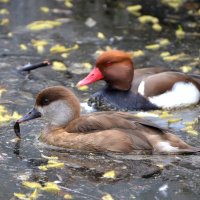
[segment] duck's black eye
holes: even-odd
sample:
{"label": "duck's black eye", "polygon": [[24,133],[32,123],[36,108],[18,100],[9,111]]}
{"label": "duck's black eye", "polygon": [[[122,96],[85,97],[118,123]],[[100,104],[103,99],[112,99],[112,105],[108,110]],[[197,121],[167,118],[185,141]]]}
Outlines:
{"label": "duck's black eye", "polygon": [[48,105],[49,103],[49,99],[48,98],[44,98],[42,102],[42,105]]}

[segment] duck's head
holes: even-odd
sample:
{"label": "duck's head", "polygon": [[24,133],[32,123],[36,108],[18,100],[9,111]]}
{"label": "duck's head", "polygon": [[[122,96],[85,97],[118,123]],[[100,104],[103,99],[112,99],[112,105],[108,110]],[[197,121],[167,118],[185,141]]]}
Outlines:
{"label": "duck's head", "polygon": [[19,123],[26,121],[32,120],[32,119],[44,116],[50,124],[56,126],[60,126],[62,127],[68,124],[69,122],[77,117],[79,117],[80,113],[80,104],[78,98],[68,89],[64,87],[60,86],[52,86],[54,87],[49,87],[43,90],[38,94],[36,98],[35,105],[27,114],[17,121]]}
{"label": "duck's head", "polygon": [[123,51],[115,50],[110,50],[103,53],[98,57],[96,61],[96,65],[93,70],[89,73],[89,75],[82,80],[78,82],[77,86],[81,86],[85,85],[90,84],[99,80],[105,80],[107,84],[111,87],[115,89],[123,90],[125,91],[130,89],[133,78],[134,72],[133,63],[131,59],[129,54]]}

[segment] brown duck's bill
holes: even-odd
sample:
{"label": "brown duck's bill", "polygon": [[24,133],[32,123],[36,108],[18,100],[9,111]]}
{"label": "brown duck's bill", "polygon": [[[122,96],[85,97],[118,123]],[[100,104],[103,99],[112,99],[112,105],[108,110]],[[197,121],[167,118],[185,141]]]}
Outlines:
{"label": "brown duck's bill", "polygon": [[20,132],[20,128],[19,124],[23,122],[31,120],[37,118],[41,117],[41,113],[35,108],[32,108],[28,113],[18,120],[16,122],[14,125],[14,130],[17,137],[21,138]]}

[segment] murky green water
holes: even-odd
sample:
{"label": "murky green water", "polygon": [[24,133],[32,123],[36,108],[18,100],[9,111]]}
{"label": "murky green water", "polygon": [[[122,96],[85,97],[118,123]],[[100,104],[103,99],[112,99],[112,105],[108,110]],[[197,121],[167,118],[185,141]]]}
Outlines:
{"label": "murky green water", "polygon": [[[0,19],[9,18],[10,22],[7,26],[0,26],[0,85],[7,90],[0,99],[0,105],[4,105],[10,113],[16,111],[21,114],[25,113],[33,106],[34,98],[38,91],[50,85],[64,85],[73,89],[83,102],[104,83],[99,83],[89,87],[88,91],[78,91],[74,85],[87,73],[80,63],[87,62],[94,64],[94,53],[98,50],[104,49],[108,46],[129,51],[144,50],[145,55],[134,59],[136,66],[163,66],[178,69],[182,66],[196,62],[193,66],[191,73],[199,73],[199,65],[197,60],[199,55],[200,38],[199,31],[200,17],[196,14],[200,6],[198,1],[186,1],[178,12],[162,4],[158,1],[96,1],[92,0],[88,1],[73,0],[73,8],[66,8],[63,1],[50,0],[11,0],[11,3],[0,3],[0,9],[5,8],[9,10],[10,15],[0,15]],[[23,139],[19,145],[14,142],[13,122],[0,125],[0,166],[1,170],[0,177],[0,199],[15,199],[12,193],[20,193],[31,194],[34,190],[23,187],[22,181],[26,180],[39,182],[42,184],[48,181],[55,181],[60,186],[62,191],[58,193],[39,192],[38,199],[63,199],[64,194],[69,193],[76,199],[100,199],[107,194],[111,194],[114,199],[171,199],[192,200],[199,199],[200,191],[200,183],[199,179],[200,173],[200,155],[175,156],[161,155],[99,155],[53,149],[41,143],[37,139],[44,125],[42,121],[36,120],[22,126],[21,130]],[[168,126],[188,143],[195,146],[200,146],[200,135],[191,135],[182,130],[184,126],[183,122],[192,120],[198,117],[200,109],[199,105],[179,111],[172,111],[173,117],[184,119],[179,122],[171,124]],[[50,67],[36,70],[25,76],[17,73],[16,69],[29,62],[36,63],[45,59],[62,60],[68,67],[69,72],[57,72]],[[142,25],[138,22],[137,18],[126,11],[126,6],[139,3],[143,5],[142,14],[154,15],[160,19],[163,31],[157,32],[152,29],[150,24]],[[58,18],[65,22],[62,26],[52,29],[33,32],[26,29],[26,25],[36,20],[54,20]],[[37,167],[47,162],[42,158],[42,154],[48,156],[58,156],[59,161],[66,163],[63,169],[51,169],[47,171],[42,171]],[[79,50],[69,51],[69,56],[65,59],[58,54],[50,54],[49,48],[58,43],[71,47],[75,44],[79,44]],[[172,54],[185,53],[190,58],[172,62],[163,61],[159,54],[167,50]],[[155,51],[145,49],[146,45],[155,43],[159,38],[166,38],[170,40],[170,44]],[[43,54],[38,54],[36,50],[31,43],[32,39],[38,40],[45,39],[48,43]],[[102,175],[109,170],[116,170],[117,178],[113,180],[102,179]],[[180,24],[186,32],[185,38],[181,40],[177,39],[174,33]],[[149,118],[164,127],[168,127],[167,119]],[[90,28],[84,24],[89,17],[96,21],[96,25]],[[50,7],[50,12],[46,14],[39,11],[42,6]],[[105,33],[106,39],[102,40],[97,37],[98,32]],[[18,47],[22,44],[27,45],[27,50],[23,51]],[[193,129],[199,132],[199,122]],[[13,37],[8,36],[9,31],[13,33]],[[159,168],[158,164],[164,166],[163,170]]]}

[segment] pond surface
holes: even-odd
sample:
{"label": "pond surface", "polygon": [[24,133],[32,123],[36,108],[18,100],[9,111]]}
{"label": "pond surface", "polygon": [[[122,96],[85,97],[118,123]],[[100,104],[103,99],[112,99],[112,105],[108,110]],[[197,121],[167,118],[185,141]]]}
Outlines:
{"label": "pond surface", "polygon": [[[180,7],[173,8],[160,1],[151,0],[145,1],[116,1],[106,0],[97,1],[93,0],[87,1],[76,0],[72,1],[56,0],[12,0],[8,2],[0,0],[0,86],[5,89],[0,98],[0,105],[4,107],[11,116],[14,111],[23,115],[33,106],[35,96],[40,90],[48,86],[57,85],[63,85],[72,88],[80,99],[82,103],[88,102],[86,98],[104,84],[100,82],[91,86],[85,91],[78,90],[75,86],[78,81],[85,76],[89,70],[83,63],[94,65],[95,57],[98,52],[111,48],[121,49],[127,51],[142,51],[144,55],[139,56],[135,53],[134,63],[136,67],[149,66],[160,66],[189,71],[189,73],[199,74],[200,20],[200,6],[199,1],[184,1]],[[48,182],[55,182],[61,190],[55,193],[39,190],[36,199],[46,200],[63,199],[65,194],[69,194],[68,199],[102,199],[106,200],[119,199],[169,199],[194,200],[200,198],[200,155],[123,155],[109,154],[105,155],[64,150],[52,148],[39,142],[38,137],[45,124],[40,120],[36,120],[21,126],[22,139],[20,143],[16,143],[13,128],[14,120],[7,123],[3,120],[5,116],[5,112],[1,117],[0,148],[0,166],[1,170],[0,177],[0,200],[17,199],[13,193],[22,193],[30,196],[35,190],[23,186],[23,181],[37,182],[42,185]],[[198,121],[191,132],[185,131],[185,123],[198,119],[200,106],[195,106],[187,109],[171,111],[173,118],[182,120],[168,124],[168,118],[153,117],[149,115],[149,119],[164,127],[168,127],[188,143],[195,146],[200,146],[200,127]],[[67,70],[57,71],[50,67],[35,70],[28,74],[19,74],[16,69],[30,62],[35,63],[49,59],[63,63],[67,66]],[[132,14],[127,11],[127,6],[142,4],[141,15],[151,15],[159,19],[159,23],[162,27],[161,31],[152,30],[152,23],[143,24],[139,22],[137,14]],[[27,25],[37,20],[56,20],[63,23],[59,26],[49,29],[34,31],[28,29]],[[59,162],[64,163],[64,167],[58,169],[54,168],[43,171],[37,167],[47,163],[45,156],[57,156]],[[68,48],[67,54],[50,52],[50,48],[57,44],[64,45]],[[148,49],[147,45],[159,44],[162,38],[170,40],[168,44],[160,45],[157,50]],[[164,59],[161,55],[164,51],[177,56],[182,59]],[[114,170],[117,176],[113,179],[102,178],[103,174]],[[178,28],[186,33],[182,39],[176,37],[175,32]],[[47,40],[47,45],[33,45],[33,40]],[[89,112],[83,104],[82,108],[84,112]],[[1,11],[3,9],[7,9],[8,13]],[[77,44],[78,48],[72,48]]]}

